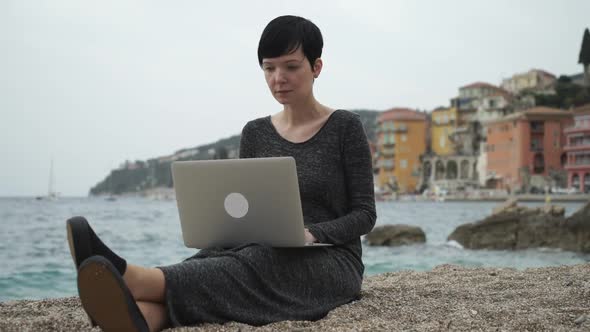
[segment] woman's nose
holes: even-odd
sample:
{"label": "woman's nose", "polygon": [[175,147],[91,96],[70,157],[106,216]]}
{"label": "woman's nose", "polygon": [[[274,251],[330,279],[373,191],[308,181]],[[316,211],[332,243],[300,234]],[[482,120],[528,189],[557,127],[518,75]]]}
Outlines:
{"label": "woman's nose", "polygon": [[277,68],[275,71],[275,81],[279,83],[283,83],[286,82],[286,74],[284,70],[282,69]]}

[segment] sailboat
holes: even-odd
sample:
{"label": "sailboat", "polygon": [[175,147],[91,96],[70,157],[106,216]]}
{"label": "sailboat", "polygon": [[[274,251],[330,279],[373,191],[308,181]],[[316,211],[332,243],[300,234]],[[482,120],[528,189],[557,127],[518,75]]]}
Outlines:
{"label": "sailboat", "polygon": [[39,200],[47,200],[54,201],[58,199],[58,194],[55,190],[54,188],[55,184],[53,166],[53,159],[51,159],[50,168],[49,181],[48,188],[48,192],[47,196],[37,196],[36,199]]}

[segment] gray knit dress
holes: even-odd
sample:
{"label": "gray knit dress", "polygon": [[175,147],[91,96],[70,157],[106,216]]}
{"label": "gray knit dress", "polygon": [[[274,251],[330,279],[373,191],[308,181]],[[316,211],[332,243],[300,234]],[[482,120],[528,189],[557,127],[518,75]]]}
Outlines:
{"label": "gray knit dress", "polygon": [[172,324],[178,326],[236,321],[254,325],[261,325],[283,320],[318,320],[334,308],[358,298],[364,270],[360,236],[371,231],[376,219],[371,156],[367,140],[359,116],[344,110],[336,110],[330,117],[318,133],[304,143],[293,143],[280,136],[271,123],[270,116],[250,121],[243,129],[240,146],[240,158],[292,156],[296,162],[305,225],[320,242],[333,243],[333,247],[297,248],[276,248],[255,244],[246,245],[231,249],[204,249],[181,263],[159,268],[164,272],[166,283],[166,303]]}

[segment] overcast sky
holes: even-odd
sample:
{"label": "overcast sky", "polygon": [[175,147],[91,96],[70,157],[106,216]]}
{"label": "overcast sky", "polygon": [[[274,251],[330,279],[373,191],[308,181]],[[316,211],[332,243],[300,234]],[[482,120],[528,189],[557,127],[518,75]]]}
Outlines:
{"label": "overcast sky", "polygon": [[319,26],[324,36],[324,70],[315,85],[316,98],[333,108],[385,110],[397,106],[427,109],[447,105],[459,87],[477,81],[499,84],[502,78],[534,68],[541,68],[557,75],[580,73],[582,68],[577,62],[584,29],[590,26],[590,1],[512,1],[365,1],[162,1],[0,0],[0,196],[40,195],[47,192],[50,162],[53,158],[56,189],[64,195],[87,195],[89,189],[125,160],[145,159],[169,154],[181,148],[197,146],[239,133],[246,121],[280,111],[280,106],[268,92],[256,55],[258,39],[267,22],[279,15],[294,14],[309,18]]}

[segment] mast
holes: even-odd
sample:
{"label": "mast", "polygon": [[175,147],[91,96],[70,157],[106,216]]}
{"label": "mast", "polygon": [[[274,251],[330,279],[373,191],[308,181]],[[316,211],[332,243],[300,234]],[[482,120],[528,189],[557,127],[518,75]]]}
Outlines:
{"label": "mast", "polygon": [[54,188],[54,179],[53,162],[53,158],[51,159],[49,176],[48,193],[48,197],[50,197],[51,198],[56,196],[56,194]]}

